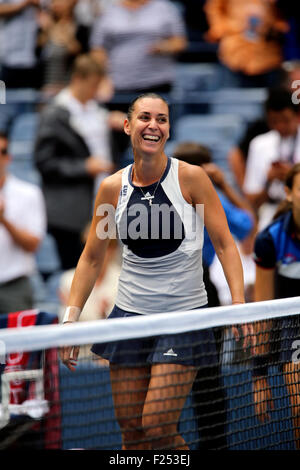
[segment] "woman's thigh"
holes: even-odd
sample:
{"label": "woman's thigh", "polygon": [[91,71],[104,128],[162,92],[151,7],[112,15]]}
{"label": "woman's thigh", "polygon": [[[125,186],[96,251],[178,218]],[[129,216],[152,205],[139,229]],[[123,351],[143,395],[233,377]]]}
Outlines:
{"label": "woman's thigh", "polygon": [[154,364],[151,370],[151,377],[143,411],[143,423],[144,427],[151,426],[170,426],[176,428],[180,417],[181,412],[191,388],[197,373],[196,367],[177,364]]}
{"label": "woman's thigh", "polygon": [[141,421],[144,404],[147,394],[150,377],[150,366],[138,367],[126,367],[113,364],[110,367],[110,374],[113,400],[116,416],[119,422],[121,421],[124,425],[128,422],[134,420],[137,422]]}

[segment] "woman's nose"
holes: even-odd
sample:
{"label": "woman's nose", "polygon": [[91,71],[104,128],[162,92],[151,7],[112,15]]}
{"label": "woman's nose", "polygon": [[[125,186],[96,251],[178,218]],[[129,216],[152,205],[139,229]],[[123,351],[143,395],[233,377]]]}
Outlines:
{"label": "woman's nose", "polygon": [[155,118],[154,118],[150,120],[149,124],[149,128],[154,129],[152,128],[157,128],[157,123]]}

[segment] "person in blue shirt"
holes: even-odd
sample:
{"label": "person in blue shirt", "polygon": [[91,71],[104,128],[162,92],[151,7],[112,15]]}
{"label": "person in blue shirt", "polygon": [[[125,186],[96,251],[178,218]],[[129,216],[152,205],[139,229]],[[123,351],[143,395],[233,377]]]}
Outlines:
{"label": "person in blue shirt", "polygon": [[[261,301],[299,296],[300,286],[300,163],[292,167],[287,176],[285,184],[286,199],[279,207],[272,222],[261,232],[256,237],[254,252],[254,257],[256,265],[256,277],[254,295],[255,301]],[[270,418],[269,409],[274,407],[271,391],[267,378],[268,365],[278,363],[282,370],[290,401],[293,421],[294,433],[296,447],[300,450],[300,363],[294,357],[296,341],[300,339],[300,315],[259,322],[254,327],[257,339],[256,354],[253,359],[253,386],[255,411],[260,421],[264,422]]]}
{"label": "person in blue shirt", "polygon": [[[228,222],[229,228],[231,232],[238,241],[243,241],[255,231],[255,217],[252,209],[248,201],[241,196],[228,182],[222,170],[213,162],[212,153],[209,148],[199,143],[187,141],[178,144],[174,150],[174,157],[178,159],[197,166],[201,166],[206,172],[212,181],[214,185],[224,210]],[[204,227],[203,262],[205,272],[211,265],[215,256],[215,251],[206,229]],[[210,307],[219,305],[219,301],[211,296],[209,303]],[[208,279],[209,285],[212,282]]]}
{"label": "person in blue shirt", "polygon": [[[220,366],[216,365],[200,369],[193,384],[193,399],[200,437],[199,449],[203,450],[222,449],[227,449],[226,430],[226,401],[225,392],[220,379],[221,375]],[[220,168],[212,162],[212,154],[209,148],[196,142],[187,141],[178,144],[174,150],[173,156],[178,159],[197,166],[202,166],[212,181],[215,187],[227,218],[230,231],[240,241],[249,236],[255,227],[255,219],[249,204],[235,191],[227,181],[224,174]],[[209,268],[215,256],[215,251],[207,231],[204,226],[203,261],[203,276],[208,296],[208,306],[215,307],[220,305],[218,293],[216,288],[209,275]],[[218,352],[220,354],[223,335],[223,328],[213,328]]]}

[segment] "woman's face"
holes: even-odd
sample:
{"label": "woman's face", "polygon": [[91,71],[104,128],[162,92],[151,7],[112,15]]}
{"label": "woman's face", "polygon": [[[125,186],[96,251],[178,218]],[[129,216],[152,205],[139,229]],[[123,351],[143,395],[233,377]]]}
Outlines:
{"label": "woman's face", "polygon": [[167,104],[162,100],[158,98],[142,98],[135,103],[133,112],[130,121],[126,118],[124,127],[125,133],[130,136],[133,148],[135,150],[141,153],[152,154],[162,153],[166,142],[169,137],[170,124],[169,123],[169,110]]}
{"label": "woman's face", "polygon": [[292,203],[293,209],[295,211],[300,215],[300,173],[299,173],[294,176],[293,182],[292,189],[290,189],[286,188],[287,196],[288,200]]}

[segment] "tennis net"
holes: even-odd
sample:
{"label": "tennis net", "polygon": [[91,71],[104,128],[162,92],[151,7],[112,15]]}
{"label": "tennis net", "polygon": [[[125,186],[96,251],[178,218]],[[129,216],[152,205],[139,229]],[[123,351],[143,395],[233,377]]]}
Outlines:
{"label": "tennis net", "polygon": [[[80,322],[68,325],[50,325],[4,328],[0,330],[1,394],[0,419],[0,449],[21,448],[84,449],[117,450],[122,449],[122,438],[131,449],[176,449],[186,445],[190,450],[205,449],[252,450],[256,449],[287,450],[300,449],[300,297],[286,299],[188,311],[122,318],[93,322]],[[75,371],[71,371],[59,360],[59,347],[80,345],[80,353]],[[106,360],[90,351],[92,343],[101,349],[104,342],[112,355],[114,366],[110,369]],[[243,337],[244,325],[252,326],[248,338]],[[33,315],[43,315],[43,312],[29,312]]]}

